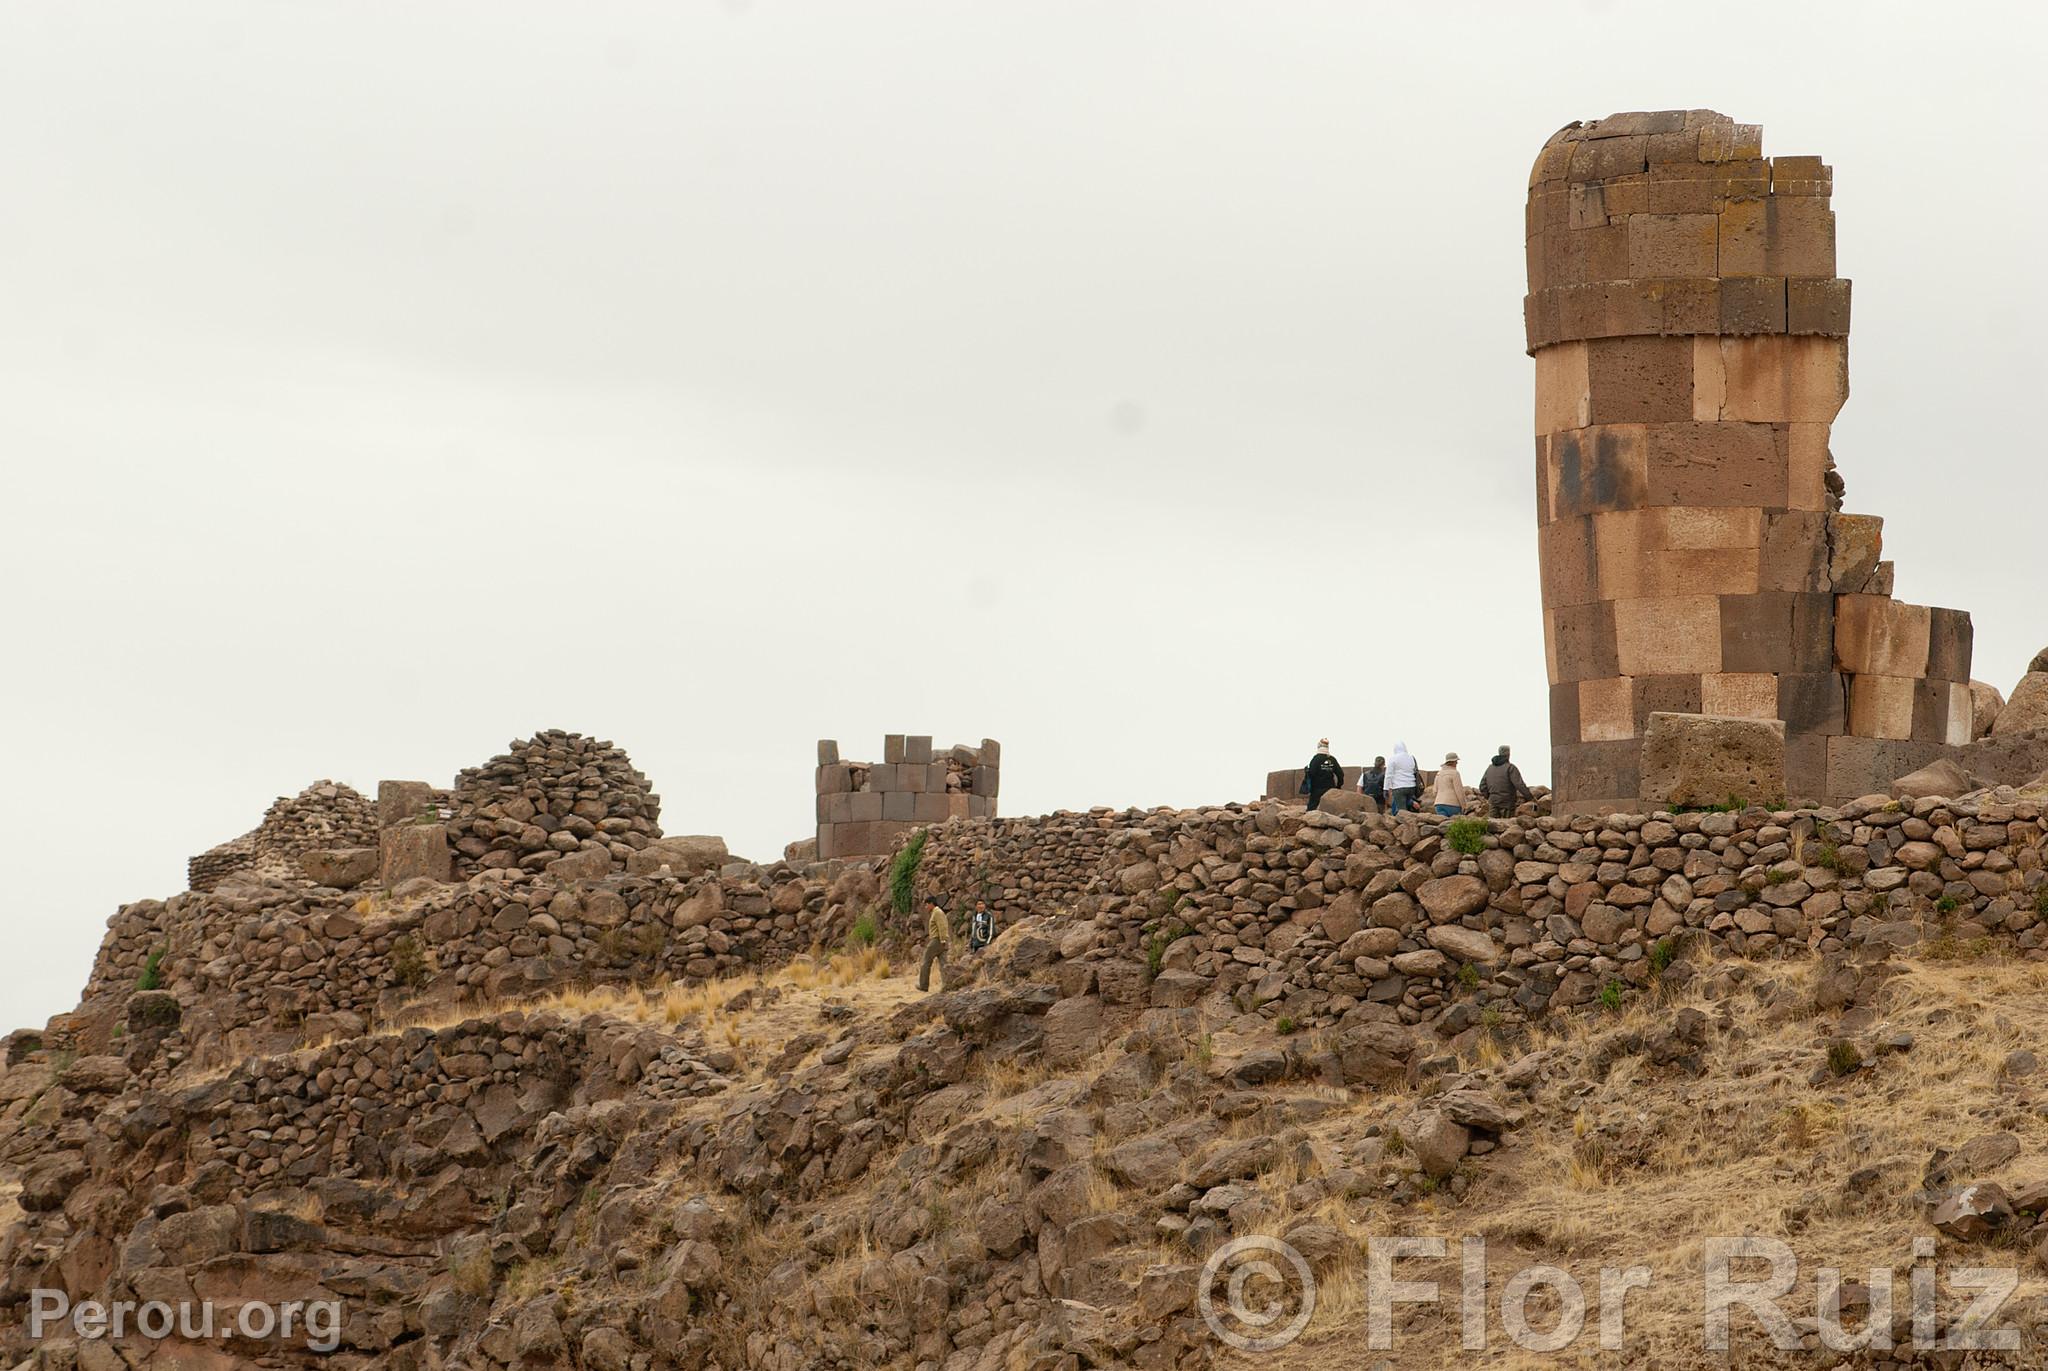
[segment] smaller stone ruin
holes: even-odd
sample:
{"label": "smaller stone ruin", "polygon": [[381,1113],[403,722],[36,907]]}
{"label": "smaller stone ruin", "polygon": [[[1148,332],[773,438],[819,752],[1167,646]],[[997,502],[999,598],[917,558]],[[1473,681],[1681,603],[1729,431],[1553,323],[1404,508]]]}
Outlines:
{"label": "smaller stone ruin", "polygon": [[549,730],[509,745],[508,751],[482,766],[458,773],[449,799],[453,814],[447,825],[458,879],[495,867],[539,871],[572,854],[582,854],[596,876],[626,866],[630,855],[660,837],[658,797],[624,751],[609,742],[559,730]]}
{"label": "smaller stone ruin", "polygon": [[962,745],[935,751],[931,736],[887,735],[882,763],[841,761],[836,740],[820,740],[816,775],[817,859],[888,854],[903,835],[918,827],[957,818],[995,818],[1000,781],[1000,743],[984,738],[978,748]]}
{"label": "smaller stone ruin", "polygon": [[195,891],[213,891],[232,874],[274,879],[314,879],[301,868],[300,859],[310,852],[375,846],[379,827],[374,803],[346,784],[323,778],[291,797],[279,797],[267,810],[259,827],[188,860],[188,887]]}

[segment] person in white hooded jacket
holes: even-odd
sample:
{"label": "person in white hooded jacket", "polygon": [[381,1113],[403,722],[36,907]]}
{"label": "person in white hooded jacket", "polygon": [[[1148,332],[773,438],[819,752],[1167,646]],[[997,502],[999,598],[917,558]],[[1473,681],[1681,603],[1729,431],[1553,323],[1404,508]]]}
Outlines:
{"label": "person in white hooded jacket", "polygon": [[1420,770],[1404,741],[1396,745],[1387,765],[1385,783],[1389,798],[1390,813],[1395,814],[1416,808],[1420,792]]}

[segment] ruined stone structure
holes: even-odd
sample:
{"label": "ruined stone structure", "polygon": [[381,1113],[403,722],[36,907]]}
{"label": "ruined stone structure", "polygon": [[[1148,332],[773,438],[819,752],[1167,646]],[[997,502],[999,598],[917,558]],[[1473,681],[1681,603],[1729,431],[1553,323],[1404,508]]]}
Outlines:
{"label": "ruined stone structure", "polygon": [[962,745],[936,752],[930,736],[886,735],[883,763],[841,761],[836,740],[820,740],[816,776],[817,860],[888,853],[911,829],[953,818],[995,818],[1000,778],[1000,744],[985,738],[978,748]]}
{"label": "ruined stone structure", "polygon": [[1968,614],[1895,602],[1877,518],[1846,513],[1828,442],[1830,424],[1846,398],[1850,283],[1836,276],[1830,168],[1815,157],[1763,157],[1760,129],[1706,110],[1622,114],[1560,130],[1542,150],[1529,180],[1527,346],[1536,363],[1535,420],[1539,541],[1558,812],[1642,807],[1641,741],[1652,712],[1783,720],[1784,786],[1773,798],[1837,801],[1868,793],[1972,738],[1971,625]]}
{"label": "ruined stone structure", "polygon": [[375,812],[368,799],[348,785],[320,779],[294,796],[276,798],[257,828],[188,860],[188,887],[195,891],[212,891],[231,875],[294,878],[301,877],[300,859],[311,851],[369,845],[376,841],[377,825]]}

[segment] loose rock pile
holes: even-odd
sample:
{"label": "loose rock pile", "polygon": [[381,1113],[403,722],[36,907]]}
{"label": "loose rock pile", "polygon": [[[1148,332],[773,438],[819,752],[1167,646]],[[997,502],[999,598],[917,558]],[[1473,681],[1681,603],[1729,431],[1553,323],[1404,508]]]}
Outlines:
{"label": "loose rock pile", "polygon": [[610,743],[559,730],[549,730],[510,745],[508,752],[457,776],[452,798],[455,814],[449,825],[460,877],[478,870],[516,867],[532,871],[577,851],[601,854],[608,867],[623,868],[632,852],[661,836],[658,798],[624,751]]}

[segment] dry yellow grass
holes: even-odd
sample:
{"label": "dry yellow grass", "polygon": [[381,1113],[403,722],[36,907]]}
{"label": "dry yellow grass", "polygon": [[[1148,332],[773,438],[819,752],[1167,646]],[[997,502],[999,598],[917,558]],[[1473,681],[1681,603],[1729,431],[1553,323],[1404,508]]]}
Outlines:
{"label": "dry yellow grass", "polygon": [[[1673,1012],[1647,1003],[1550,1030],[1546,1044],[1573,1068],[1537,1087],[1527,1127],[1502,1150],[1479,1160],[1477,1180],[1461,1202],[1442,1194],[1410,1207],[1348,1205],[1375,1234],[1447,1238],[1446,1260],[1403,1262],[1399,1278],[1439,1282],[1441,1303],[1403,1312],[1392,1349],[1363,1352],[1362,1297],[1339,1272],[1307,1335],[1289,1349],[1221,1364],[1264,1371],[1330,1371],[1385,1362],[1400,1371],[1437,1366],[1722,1368],[1837,1364],[1770,1350],[1747,1311],[1733,1314],[1734,1360],[1703,1348],[1701,1294],[1708,1238],[1756,1235],[1786,1242],[1802,1261],[1798,1282],[1779,1305],[1795,1320],[1817,1314],[1817,1272],[1834,1266],[1848,1282],[1890,1269],[1903,1309],[1915,1238],[1934,1233],[1914,1197],[1932,1152],[2001,1129],[2021,1143],[2019,1159],[1980,1178],[2015,1182],[2048,1176],[2048,1119],[2028,1093],[2004,1085],[2001,1067],[2009,1053],[2023,1046],[2048,1059],[2048,968],[2036,962],[1908,962],[1878,998],[1880,1033],[1910,1032],[1913,1046],[1844,1079],[1810,1083],[1825,1050],[1828,1025],[1801,1014],[1770,1023],[1743,991],[1732,1009],[1739,1034],[1714,1033],[1702,1079],[1661,1071],[1639,1058],[1622,1059],[1591,1086],[1577,1068],[1586,1043],[1619,1027],[1644,1026]],[[1531,1263],[1554,1263],[1582,1283],[1588,1300],[1587,1331],[1563,1352],[1518,1350],[1502,1328],[1499,1299],[1510,1275]],[[1470,1235],[1488,1240],[1489,1348],[1484,1353],[1460,1351],[1458,1239]],[[1936,1265],[1944,1274],[1969,1266],[2017,1266],[2023,1283],[2006,1316],[2048,1290],[2030,1253],[1940,1240]],[[1653,1283],[1627,1295],[1624,1350],[1603,1352],[1599,1345],[1600,1271],[1649,1267]],[[1811,965],[1787,964],[1766,969],[1780,983],[1804,985]],[[1865,1167],[1878,1170],[1877,1183],[1853,1195],[1844,1182]],[[1553,1320],[1532,1297],[1530,1322],[1541,1331]],[[1943,1290],[1944,1310],[1966,1301]]]}

